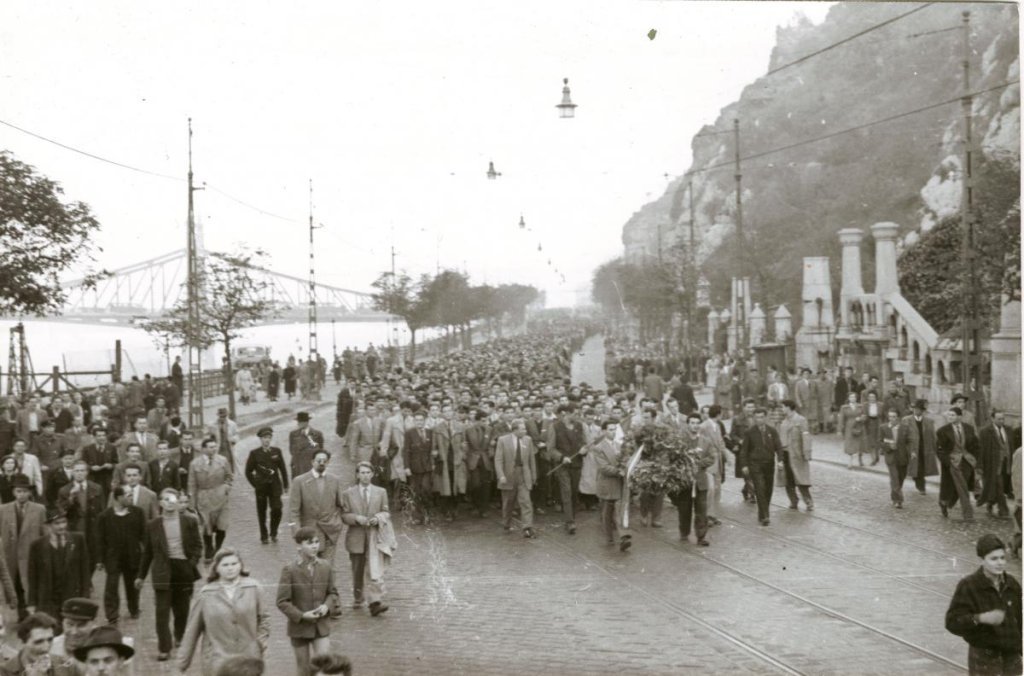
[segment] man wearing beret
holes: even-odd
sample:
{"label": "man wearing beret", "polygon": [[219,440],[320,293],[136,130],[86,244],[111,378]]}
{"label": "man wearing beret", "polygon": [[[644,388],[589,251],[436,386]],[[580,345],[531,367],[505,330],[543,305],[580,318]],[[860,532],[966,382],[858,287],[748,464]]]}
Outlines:
{"label": "man wearing beret", "polygon": [[[271,541],[276,542],[278,530],[282,515],[282,503],[281,498],[283,491],[288,489],[288,474],[284,463],[282,449],[271,445],[274,430],[270,427],[262,427],[257,434],[261,445],[249,453],[245,468],[245,476],[255,490],[258,521],[262,545]],[[269,533],[267,526],[267,510],[269,504],[270,520]]]}
{"label": "man wearing beret", "polygon": [[955,591],[945,617],[945,626],[948,631],[963,638],[969,644],[968,664],[969,674],[1022,674],[1022,616],[1020,583],[1006,572],[1006,549],[1004,543],[995,534],[985,534],[977,541],[976,552],[981,560],[981,566],[977,571],[961,579]]}

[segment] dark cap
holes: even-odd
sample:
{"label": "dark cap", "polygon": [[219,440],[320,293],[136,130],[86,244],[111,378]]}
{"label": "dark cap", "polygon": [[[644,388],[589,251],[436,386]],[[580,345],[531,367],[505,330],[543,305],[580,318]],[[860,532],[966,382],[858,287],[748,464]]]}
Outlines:
{"label": "dark cap", "polygon": [[981,536],[978,540],[976,546],[976,553],[980,558],[984,558],[989,553],[998,549],[1006,549],[1005,544],[998,536],[989,533]]}
{"label": "dark cap", "polygon": [[928,400],[921,398],[914,401],[914,408],[921,410],[927,410],[928,404]]}
{"label": "dark cap", "polygon": [[15,474],[11,482],[11,490],[19,488],[31,490],[35,487],[34,486],[28,476],[24,474]]}
{"label": "dark cap", "polygon": [[226,416],[228,413],[228,409],[226,408],[219,408],[217,411],[218,416]]}
{"label": "dark cap", "polygon": [[273,429],[270,427],[261,427],[257,433],[257,437],[273,437]]}
{"label": "dark cap", "polygon": [[124,659],[129,659],[136,653],[132,647],[125,644],[121,632],[115,627],[108,625],[103,625],[93,629],[89,634],[84,644],[74,650],[74,657],[81,662],[87,661],[89,651],[94,648],[103,647],[109,647],[113,649]]}
{"label": "dark cap", "polygon": [[962,393],[956,393],[952,395],[950,402],[951,405],[956,403],[958,400],[962,399],[968,402],[968,397]]}
{"label": "dark cap", "polygon": [[307,422],[311,419],[308,412],[302,411],[297,414],[295,419],[299,422]]}
{"label": "dark cap", "polygon": [[47,509],[46,518],[46,523],[51,523],[56,520],[63,519],[67,520],[67,515],[65,511],[57,507],[52,507]]}
{"label": "dark cap", "polygon": [[61,613],[64,617],[79,620],[93,620],[97,617],[100,605],[96,602],[86,598],[71,598],[63,601]]}

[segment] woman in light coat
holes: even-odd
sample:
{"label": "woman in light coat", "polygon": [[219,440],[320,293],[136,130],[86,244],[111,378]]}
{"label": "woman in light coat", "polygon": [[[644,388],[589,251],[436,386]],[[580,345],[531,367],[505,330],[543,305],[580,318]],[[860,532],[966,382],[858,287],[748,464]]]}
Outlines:
{"label": "woman in light coat", "polygon": [[202,636],[202,673],[206,676],[214,676],[223,661],[232,656],[264,657],[269,642],[270,622],[268,608],[263,599],[257,582],[248,578],[241,557],[235,550],[226,548],[216,552],[207,584],[197,594],[191,609],[185,633],[178,651],[178,669],[184,674],[190,667],[196,647]]}
{"label": "woman in light coat", "polygon": [[862,454],[865,450],[865,427],[866,417],[861,404],[857,402],[858,397],[856,391],[848,394],[848,402],[841,407],[839,414],[839,419],[844,441],[844,451],[848,457],[848,469],[852,469],[854,456],[856,455],[859,465],[863,466]]}

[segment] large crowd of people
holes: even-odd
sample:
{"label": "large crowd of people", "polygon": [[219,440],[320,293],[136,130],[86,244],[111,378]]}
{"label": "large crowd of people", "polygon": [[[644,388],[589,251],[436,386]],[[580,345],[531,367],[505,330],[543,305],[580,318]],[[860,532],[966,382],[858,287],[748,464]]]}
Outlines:
{"label": "large crowd of people", "polygon": [[[763,379],[752,365],[734,361],[723,374],[716,356],[702,362],[714,402],[700,407],[684,365],[623,341],[606,340],[604,387],[569,380],[573,356],[596,326],[552,320],[528,332],[404,367],[352,350],[341,361],[333,440],[315,428],[308,412],[298,412],[286,452],[274,444],[272,427],[258,429],[259,446],[237,457],[238,429],[223,410],[206,430],[186,430],[176,412],[181,392],[172,379],[103,388],[93,395],[9,400],[0,420],[0,589],[18,616],[23,648],[8,659],[14,674],[43,659],[87,669],[94,646],[97,660],[129,664],[135,647],[117,632],[123,588],[128,615],[139,617],[139,591],[147,579],[154,590],[158,660],[176,658],[180,670],[200,662],[204,673],[262,658],[270,641],[269,608],[229,535],[231,486],[243,476],[255,490],[260,543],[276,542],[283,523],[297,552],[282,568],[275,605],[285,616],[298,674],[347,673],[320,669],[348,662],[330,654],[331,621],[343,612],[335,558],[342,546],[349,559],[352,605],[380,618],[388,610],[384,580],[396,547],[395,524],[412,528],[499,513],[502,530],[536,538],[535,518],[551,514],[567,537],[577,536],[577,514],[594,509],[604,541],[624,552],[634,546],[627,518],[635,502],[641,528],[661,528],[665,497],[676,507],[682,541],[710,547],[729,464],[761,526],[770,526],[769,507],[775,485],[784,488],[792,509],[814,510],[810,464],[814,436],[836,430],[852,463],[887,463],[892,507],[901,509],[906,476],[925,494],[925,478],[941,473],[939,504],[944,516],[958,503],[965,519],[973,518],[972,502],[999,518],[1008,515],[1007,497],[1019,496],[1020,430],[1007,428],[999,411],[977,432],[957,396],[938,423],[896,378],[885,392],[869,373],[856,380],[849,368],[837,379],[805,369],[791,376],[769,367]],[[670,493],[630,489],[626,453],[637,447],[645,458],[656,435],[667,431],[694,459],[692,485]],[[329,471],[330,447],[340,446],[356,469],[352,478]],[[105,571],[102,602],[90,600],[95,570]]]}

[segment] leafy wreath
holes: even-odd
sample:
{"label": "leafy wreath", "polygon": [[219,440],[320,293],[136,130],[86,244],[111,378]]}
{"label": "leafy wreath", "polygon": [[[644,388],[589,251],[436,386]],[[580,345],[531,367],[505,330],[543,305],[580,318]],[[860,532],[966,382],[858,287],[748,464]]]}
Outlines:
{"label": "leafy wreath", "polygon": [[635,453],[638,445],[643,445],[644,451],[629,477],[631,492],[650,492],[667,494],[669,497],[689,491],[699,470],[697,457],[702,451],[698,448],[688,448],[688,437],[668,426],[656,425],[645,429],[636,437],[629,434],[623,443],[623,450],[619,457],[620,467],[624,476],[629,460]]}

